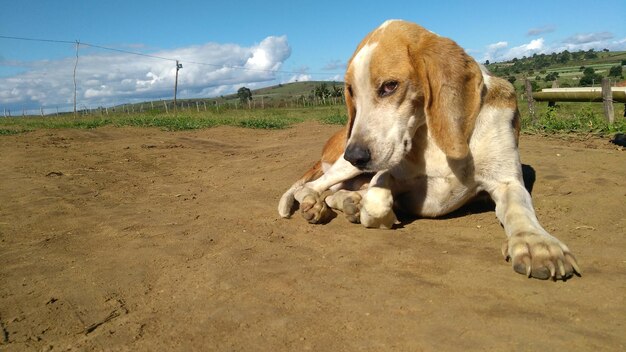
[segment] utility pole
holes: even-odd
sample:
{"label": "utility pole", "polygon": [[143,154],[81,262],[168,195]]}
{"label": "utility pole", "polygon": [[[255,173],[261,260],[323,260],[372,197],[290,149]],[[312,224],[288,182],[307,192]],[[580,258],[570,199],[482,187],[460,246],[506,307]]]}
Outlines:
{"label": "utility pole", "polygon": [[176,61],[176,72],[175,79],[174,98],[174,104],[175,114],[177,111],[177,93],[178,75],[178,71],[183,67],[182,64],[181,65],[177,59]]}
{"label": "utility pole", "polygon": [[77,88],[76,81],[76,71],[78,62],[78,58],[79,44],[80,44],[79,40],[76,40],[76,57],[73,74],[74,92],[74,117],[78,116],[77,115],[76,100],[76,92]]}

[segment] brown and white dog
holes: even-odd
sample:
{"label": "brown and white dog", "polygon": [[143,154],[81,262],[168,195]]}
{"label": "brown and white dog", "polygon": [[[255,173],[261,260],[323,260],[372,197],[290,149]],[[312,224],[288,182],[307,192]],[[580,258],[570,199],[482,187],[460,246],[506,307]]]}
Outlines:
{"label": "brown and white dog", "polygon": [[398,20],[389,20],[367,35],[357,48],[348,65],[345,80],[346,103],[349,117],[347,125],[328,140],[320,160],[282,196],[277,210],[282,217],[291,217],[297,201],[304,218],[313,223],[324,222],[331,208],[343,212],[349,220],[367,227],[391,229],[396,221],[395,210],[420,216],[435,217],[452,212],[482,191],[486,191],[496,203],[496,216],[503,225],[508,239],[503,246],[504,259],[511,260],[515,272],[542,279],[566,279],[580,271],[575,258],[566,245],[548,233],[538,222],[529,193],[524,186],[518,148],[520,122],[514,88],[505,80],[492,76],[482,68],[453,41],[435,34],[415,24]]}

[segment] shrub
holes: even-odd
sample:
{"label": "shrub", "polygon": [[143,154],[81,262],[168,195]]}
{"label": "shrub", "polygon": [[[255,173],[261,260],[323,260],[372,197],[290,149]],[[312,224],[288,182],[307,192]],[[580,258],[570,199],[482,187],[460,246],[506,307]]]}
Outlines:
{"label": "shrub", "polygon": [[622,66],[621,65],[610,67],[609,76],[614,77],[621,77],[622,75]]}

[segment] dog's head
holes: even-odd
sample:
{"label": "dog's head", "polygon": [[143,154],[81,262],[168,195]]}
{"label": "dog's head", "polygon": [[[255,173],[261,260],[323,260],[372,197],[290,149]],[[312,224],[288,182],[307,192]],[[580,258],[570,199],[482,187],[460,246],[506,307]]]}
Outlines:
{"label": "dog's head", "polygon": [[481,70],[475,61],[470,57],[452,40],[438,36],[413,23],[395,20],[388,21],[366,36],[357,48],[348,65],[345,80],[346,101],[349,115],[348,128],[348,138],[344,158],[360,169],[368,171],[384,170],[398,164],[412,148],[414,132],[425,123],[436,144],[450,159],[461,159],[467,156],[469,149],[468,140],[473,120],[479,112],[483,82]]}

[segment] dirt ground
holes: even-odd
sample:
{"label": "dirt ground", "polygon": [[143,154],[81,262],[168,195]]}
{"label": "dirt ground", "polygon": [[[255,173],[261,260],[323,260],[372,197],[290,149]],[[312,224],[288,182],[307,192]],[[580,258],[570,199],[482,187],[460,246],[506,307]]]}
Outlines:
{"label": "dirt ground", "polygon": [[0,351],[166,350],[285,351],[448,351],[471,350],[553,351],[565,348],[570,351],[614,351],[626,349],[626,154],[602,139],[577,141],[522,135],[521,146],[522,160],[535,174],[533,197],[540,221],[575,252],[584,275],[565,282],[540,281],[517,275],[499,252],[505,236],[490,204],[484,202],[467,207],[444,219],[411,219],[395,230],[369,230],[350,223],[340,215],[325,225],[309,225],[300,217],[280,219],[275,208],[281,194],[316,160],[324,142],[338,127],[307,122],[282,131],[264,131],[227,127],[185,132],[166,132],[155,129],[110,127],[91,130],[42,130],[0,139]]}

